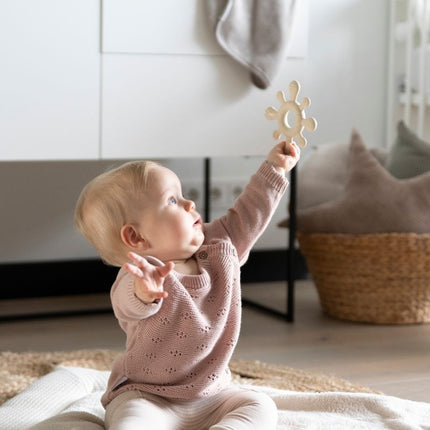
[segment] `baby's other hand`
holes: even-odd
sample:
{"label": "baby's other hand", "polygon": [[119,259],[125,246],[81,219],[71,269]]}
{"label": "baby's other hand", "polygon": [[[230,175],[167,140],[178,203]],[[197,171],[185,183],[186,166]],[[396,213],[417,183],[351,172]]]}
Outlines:
{"label": "baby's other hand", "polygon": [[134,263],[126,263],[124,267],[134,278],[134,291],[136,296],[143,302],[148,304],[166,297],[169,295],[163,289],[164,280],[174,267],[174,263],[170,262],[163,266],[155,266],[149,263],[146,259],[135,253],[131,252],[127,255]]}
{"label": "baby's other hand", "polygon": [[294,168],[300,158],[300,150],[296,143],[292,142],[287,144],[284,140],[276,145],[272,148],[267,157],[267,161],[271,164],[281,173],[288,172]]}

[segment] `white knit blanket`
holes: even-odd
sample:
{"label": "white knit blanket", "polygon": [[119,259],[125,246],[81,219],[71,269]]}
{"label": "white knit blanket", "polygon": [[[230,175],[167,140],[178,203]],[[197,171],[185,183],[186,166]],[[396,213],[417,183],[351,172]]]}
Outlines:
{"label": "white knit blanket", "polygon": [[[326,430],[386,430],[430,430],[430,403],[421,403],[383,395],[339,393],[301,393],[279,390],[268,387],[254,387],[272,396],[279,410],[278,430],[305,429]],[[104,430],[103,422],[104,410],[100,403],[100,398],[106,386],[109,372],[75,367],[58,367],[54,371],[39,379],[18,395],[3,404],[0,408],[0,430]]]}

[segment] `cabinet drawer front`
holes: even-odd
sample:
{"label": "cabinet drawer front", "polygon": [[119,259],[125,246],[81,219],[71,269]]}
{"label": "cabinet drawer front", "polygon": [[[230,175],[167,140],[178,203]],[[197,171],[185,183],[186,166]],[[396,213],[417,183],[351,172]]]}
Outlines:
{"label": "cabinet drawer front", "polygon": [[209,25],[206,15],[205,0],[159,0],[155,1],[145,0],[103,0],[103,14],[102,51],[108,53],[146,53],[169,54],[190,54],[194,55],[205,54],[224,54],[215,39],[213,32]]}
{"label": "cabinet drawer front", "polygon": [[[262,91],[249,85],[247,72],[230,58],[223,56],[212,57],[202,56],[112,55],[103,55],[102,136],[102,158],[160,158],[253,155],[266,154],[273,143],[272,133],[276,125],[264,118],[265,108],[274,104],[276,91]],[[291,79],[301,79],[304,75],[304,62],[300,60],[288,60],[272,87],[277,88],[287,88]]]}
{"label": "cabinet drawer front", "polygon": [[[102,14],[102,53],[130,53],[151,54],[226,55],[224,50],[219,46],[214,34],[214,25],[209,21],[206,0],[104,0]],[[305,57],[307,48],[308,18],[308,0],[298,0],[297,10],[287,55],[291,57]]]}

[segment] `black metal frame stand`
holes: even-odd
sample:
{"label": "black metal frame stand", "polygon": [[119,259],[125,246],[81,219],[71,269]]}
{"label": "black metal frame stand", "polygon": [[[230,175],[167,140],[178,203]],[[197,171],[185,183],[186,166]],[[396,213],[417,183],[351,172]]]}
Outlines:
{"label": "black metal frame stand", "polygon": [[[290,174],[290,200],[289,213],[290,217],[289,238],[289,245],[287,253],[287,300],[286,305],[287,311],[283,312],[269,307],[245,298],[241,301],[245,304],[260,310],[282,318],[289,322],[293,322],[294,318],[294,282],[295,278],[294,267],[294,248],[296,220],[296,173],[294,168]],[[71,311],[65,311],[43,312],[35,314],[31,314],[0,316],[0,321],[33,318],[42,318],[90,314],[112,312],[111,307],[100,309],[90,309],[81,311],[77,310]],[[210,219],[210,198],[211,176],[211,160],[208,158],[204,158],[204,217],[207,223]]]}
{"label": "black metal frame stand", "polygon": [[[289,214],[289,233],[287,254],[286,275],[287,288],[286,309],[286,313],[246,298],[242,298],[243,304],[285,319],[288,322],[294,322],[295,287],[294,256],[296,232],[296,167],[290,173],[290,191]],[[208,222],[210,218],[210,198],[211,162],[210,158],[205,158],[204,163],[204,193],[205,215],[205,221]]]}

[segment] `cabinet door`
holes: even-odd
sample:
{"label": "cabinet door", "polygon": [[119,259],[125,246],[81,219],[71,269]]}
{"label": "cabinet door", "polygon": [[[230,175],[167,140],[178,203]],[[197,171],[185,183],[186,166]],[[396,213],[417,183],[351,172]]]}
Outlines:
{"label": "cabinet door", "polygon": [[1,0],[0,7],[0,160],[75,159],[95,158],[99,156],[99,83],[100,77],[99,26],[100,0]]}

